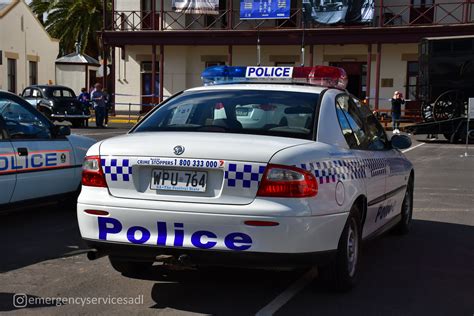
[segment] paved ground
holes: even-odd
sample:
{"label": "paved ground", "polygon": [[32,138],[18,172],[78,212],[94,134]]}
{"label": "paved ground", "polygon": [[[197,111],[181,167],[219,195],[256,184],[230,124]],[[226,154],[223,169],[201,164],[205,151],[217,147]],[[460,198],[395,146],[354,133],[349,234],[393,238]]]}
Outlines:
{"label": "paved ground", "polygon": [[[343,295],[327,292],[318,281],[316,270],[286,271],[224,270],[203,272],[193,271],[178,272],[161,270],[150,280],[137,280],[125,278],[111,268],[106,258],[90,262],[85,257],[85,247],[80,238],[74,211],[53,206],[29,209],[25,211],[0,215],[0,312],[37,313],[45,315],[89,313],[128,314],[132,313],[173,315],[200,314],[247,315],[273,313],[282,315],[474,315],[474,208],[474,147],[469,148],[473,157],[462,157],[465,147],[440,141],[422,144],[405,154],[415,163],[416,174],[414,226],[411,233],[403,237],[387,235],[365,245],[360,285],[351,292]],[[61,297],[76,301],[59,307],[56,300],[18,310],[12,304],[14,296],[24,292],[28,300]],[[74,131],[99,139],[110,137],[127,132],[129,125],[115,125],[103,130],[89,128]],[[135,300],[133,305],[103,304],[81,306],[81,301],[96,297],[106,300],[130,298]],[[21,303],[22,296],[17,296]]]}

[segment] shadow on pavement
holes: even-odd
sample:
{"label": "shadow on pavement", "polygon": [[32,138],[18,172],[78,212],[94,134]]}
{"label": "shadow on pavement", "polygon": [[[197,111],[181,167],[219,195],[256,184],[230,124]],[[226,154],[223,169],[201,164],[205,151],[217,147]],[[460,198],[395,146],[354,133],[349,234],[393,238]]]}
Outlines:
{"label": "shadow on pavement", "polygon": [[[405,236],[388,235],[365,244],[362,269],[358,286],[349,293],[335,293],[330,291],[317,279],[282,308],[277,314],[284,315],[472,315],[474,311],[474,245],[474,228],[470,226],[419,220],[415,220],[411,232]],[[153,286],[151,295],[156,304],[154,308],[166,309],[167,308],[196,313],[247,315],[254,314],[277,296],[302,274],[301,273],[251,270],[222,269],[215,272],[196,272],[175,273],[181,277],[165,277]]]}
{"label": "shadow on pavement", "polygon": [[351,292],[343,294],[328,293],[317,281],[314,287],[308,288],[277,313],[282,316],[288,314],[309,315],[315,313],[321,315],[460,315],[472,315],[474,311],[474,227],[455,224],[417,220],[413,224],[411,232],[405,236],[386,235],[367,244],[364,251],[363,264],[359,285]]}
{"label": "shadow on pavement", "polygon": [[78,228],[76,211],[72,209],[63,209],[55,205],[50,205],[20,210],[16,210],[6,213],[0,213],[0,252],[0,273],[17,269],[47,260],[75,255],[85,252],[86,247],[83,243]]}
{"label": "shadow on pavement", "polygon": [[252,315],[264,306],[299,277],[303,271],[276,271],[251,269],[221,268],[214,270],[209,268],[204,271],[185,271],[181,274],[177,272],[168,278],[164,278],[153,286],[151,294],[152,298],[157,304],[151,308],[165,309],[170,308],[190,312],[217,315]]}

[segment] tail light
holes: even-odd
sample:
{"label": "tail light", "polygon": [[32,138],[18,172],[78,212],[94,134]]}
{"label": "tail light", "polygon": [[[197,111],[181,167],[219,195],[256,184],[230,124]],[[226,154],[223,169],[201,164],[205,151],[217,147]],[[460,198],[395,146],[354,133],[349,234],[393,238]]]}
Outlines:
{"label": "tail light", "polygon": [[260,184],[257,196],[274,197],[293,197],[295,198],[310,197],[316,196],[318,192],[317,180],[313,174],[305,170],[295,167],[269,164],[267,167]]}
{"label": "tail light", "polygon": [[82,185],[86,186],[99,187],[107,187],[105,176],[101,167],[101,162],[99,156],[89,156],[85,158],[82,168]]}

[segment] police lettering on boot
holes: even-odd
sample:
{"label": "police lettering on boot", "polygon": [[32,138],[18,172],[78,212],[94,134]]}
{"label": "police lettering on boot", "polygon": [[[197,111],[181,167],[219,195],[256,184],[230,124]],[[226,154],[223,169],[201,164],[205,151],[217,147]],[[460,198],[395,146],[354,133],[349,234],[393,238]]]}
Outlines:
{"label": "police lettering on boot", "polygon": [[32,151],[26,156],[19,157],[14,153],[4,154],[0,156],[0,174],[5,173],[12,173],[26,171],[32,171],[36,170],[58,168],[68,166],[70,165],[70,151]]}
{"label": "police lettering on boot", "polygon": [[[215,247],[220,239],[217,234],[210,231],[202,230],[196,231],[191,234],[185,232],[185,228],[183,223],[174,223],[173,234],[168,237],[168,226],[166,222],[159,221],[156,223],[157,233],[152,235],[157,236],[155,240],[151,240],[152,232],[147,228],[139,226],[135,226],[129,227],[126,231],[120,221],[114,218],[108,217],[98,217],[99,240],[109,241],[115,238],[108,238],[114,235],[116,238],[118,234],[126,233],[126,237],[129,242],[135,244],[155,244],[158,246],[164,246],[183,247],[185,243],[188,244],[185,240],[185,236],[190,236],[190,242],[195,248],[204,249],[210,249]],[[252,238],[246,234],[237,232],[233,232],[226,235],[223,239],[225,247],[230,250],[238,251],[242,251],[250,249],[252,245]]]}

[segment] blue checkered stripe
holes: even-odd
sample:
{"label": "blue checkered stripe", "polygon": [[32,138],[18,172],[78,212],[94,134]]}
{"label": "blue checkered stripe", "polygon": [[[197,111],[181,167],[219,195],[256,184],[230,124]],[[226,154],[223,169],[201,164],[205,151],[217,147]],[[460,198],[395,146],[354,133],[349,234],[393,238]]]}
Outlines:
{"label": "blue checkered stripe", "polygon": [[228,187],[233,187],[250,188],[253,186],[258,187],[260,181],[262,177],[265,170],[266,165],[252,164],[245,164],[229,163],[225,171],[225,177],[226,183]]}
{"label": "blue checkered stripe", "polygon": [[333,161],[312,162],[305,164],[301,164],[300,167],[305,170],[312,172],[318,180],[319,184],[334,183],[340,180],[349,180],[365,178],[366,176],[365,168],[361,160],[331,160]]}
{"label": "blue checkered stripe", "polygon": [[381,175],[386,175],[387,171],[386,167],[388,163],[387,159],[383,158],[374,158],[370,159],[363,159],[363,162],[366,167],[370,170],[372,178],[373,177]]}
{"label": "blue checkered stripe", "polygon": [[127,182],[131,180],[132,171],[132,167],[129,159],[123,159],[108,158],[104,159],[101,159],[102,168],[107,180],[116,181],[122,181]]}

